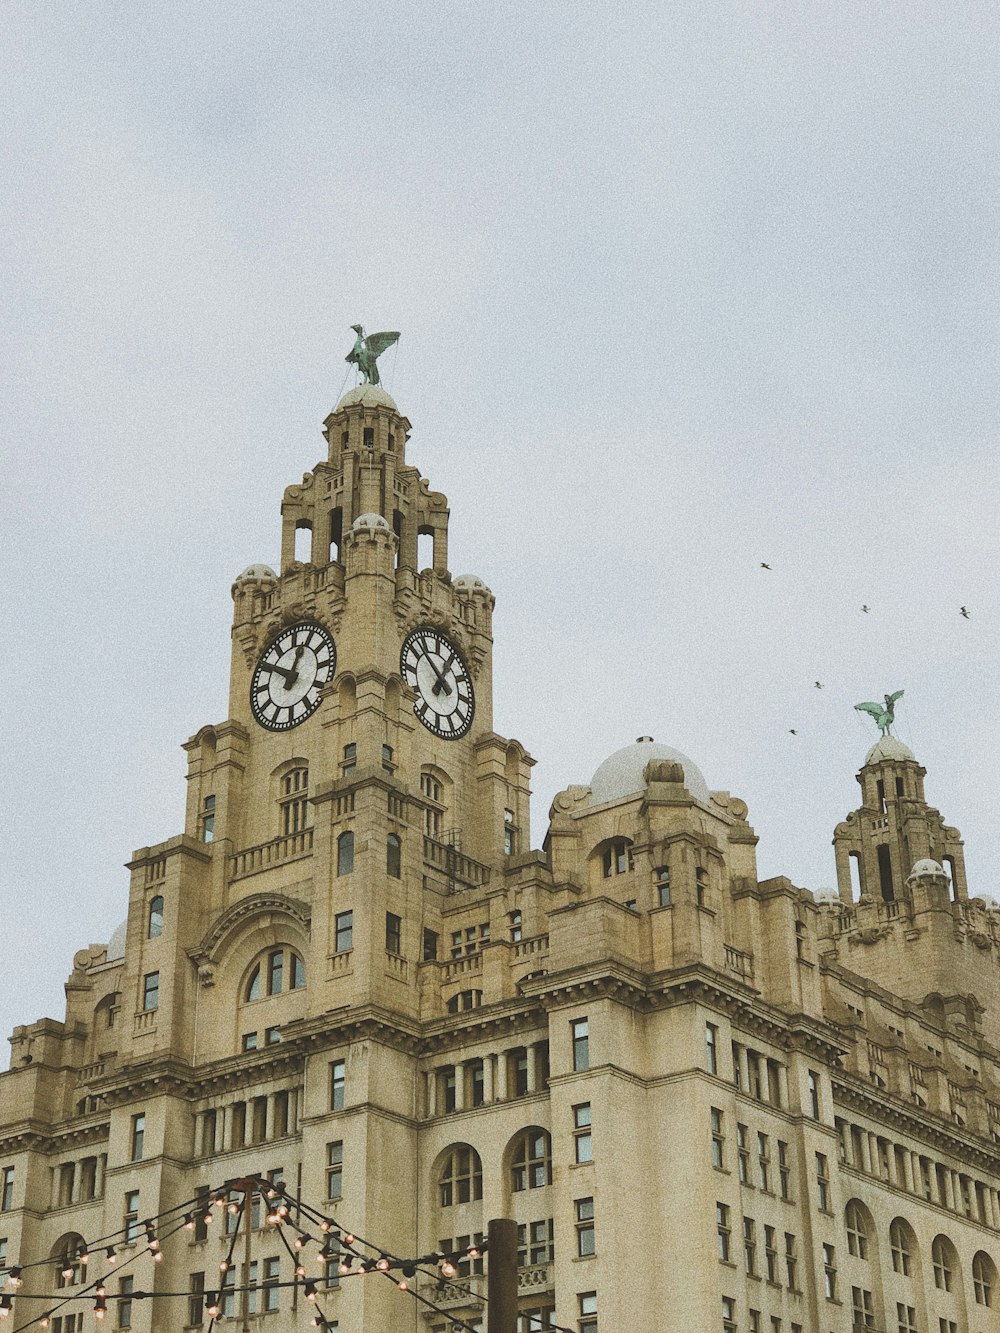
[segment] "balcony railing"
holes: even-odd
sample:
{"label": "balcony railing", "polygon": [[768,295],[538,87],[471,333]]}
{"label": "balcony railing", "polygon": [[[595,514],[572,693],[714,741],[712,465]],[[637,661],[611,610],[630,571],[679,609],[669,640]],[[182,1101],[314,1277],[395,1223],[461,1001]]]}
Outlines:
{"label": "balcony railing", "polygon": [[753,955],[726,944],[725,949],[725,962],[727,969],[739,976],[746,981],[752,981],[754,972]]}
{"label": "balcony railing", "polygon": [[488,867],[463,854],[453,846],[439,842],[425,835],[423,839],[423,855],[425,863],[435,868],[451,882],[453,891],[479,887],[489,883],[491,871]]}
{"label": "balcony railing", "polygon": [[229,880],[233,881],[268,869],[280,864],[310,855],[313,848],[313,828],[308,828],[291,834],[283,835],[264,843],[237,852],[229,858]]}

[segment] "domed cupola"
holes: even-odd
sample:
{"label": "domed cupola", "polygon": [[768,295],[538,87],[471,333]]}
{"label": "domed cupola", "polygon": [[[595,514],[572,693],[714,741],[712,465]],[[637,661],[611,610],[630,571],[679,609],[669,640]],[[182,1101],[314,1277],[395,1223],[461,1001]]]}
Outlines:
{"label": "domed cupola", "polygon": [[683,775],[683,786],[694,799],[705,804],[710,802],[710,793],[703,774],[690,758],[668,745],[655,743],[651,737],[645,736],[610,755],[595,771],[590,784],[590,805],[599,805],[641,796],[646,791],[650,775],[646,769],[652,762],[678,765]]}

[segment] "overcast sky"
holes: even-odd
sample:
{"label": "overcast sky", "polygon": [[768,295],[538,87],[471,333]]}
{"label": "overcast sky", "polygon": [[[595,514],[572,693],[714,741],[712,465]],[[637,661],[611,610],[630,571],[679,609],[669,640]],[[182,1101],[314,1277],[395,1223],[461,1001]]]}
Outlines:
{"label": "overcast sky", "polygon": [[17,3],[4,4],[0,308],[6,647],[3,680],[1,1028],[63,1013],[62,987],[77,948],[107,940],[126,912],[129,853],[182,830],[186,737],[226,715],[232,578],[251,561],[278,562],[281,492],[323,455],[320,425],[344,387],[351,323],[403,331],[384,363],[388,387],[414,425],[408,456],[451,501],[451,570],[481,575],[497,595],[495,724],[536,756],[533,843],[541,845],[550,798],[641,733],[680,748],[700,765],[710,786],[743,796],[759,836],[759,870],[815,889],[833,884],[832,830],[859,801],[855,775],[877,730],[851,706],[903,687],[896,731],[927,768],[927,798],[964,832],[971,893],[998,894],[997,380],[1000,369],[1000,19],[995,3],[780,2],[418,3]]}

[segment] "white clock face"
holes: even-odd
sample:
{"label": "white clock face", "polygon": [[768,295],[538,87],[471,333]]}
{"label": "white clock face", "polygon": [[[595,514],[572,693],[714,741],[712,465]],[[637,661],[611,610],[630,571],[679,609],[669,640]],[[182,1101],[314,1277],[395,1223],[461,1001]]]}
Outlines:
{"label": "white clock face", "polygon": [[311,715],[319,705],[321,688],[334,678],[336,663],[336,651],[333,638],[324,627],[315,622],[301,622],[283,631],[262,656],[253,674],[250,695],[253,714],[260,725],[272,731],[288,730],[298,725]]}
{"label": "white clock face", "polygon": [[444,739],[456,739],[465,735],[471,726],[474,713],[474,696],[471,678],[459,651],[443,634],[432,628],[426,627],[413,631],[406,639],[401,650],[401,672],[408,686],[417,693],[413,711],[426,728]]}

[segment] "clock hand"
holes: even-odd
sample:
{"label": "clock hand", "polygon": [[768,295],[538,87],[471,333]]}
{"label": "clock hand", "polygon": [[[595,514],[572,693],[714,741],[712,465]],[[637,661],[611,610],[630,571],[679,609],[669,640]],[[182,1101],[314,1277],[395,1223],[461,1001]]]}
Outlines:
{"label": "clock hand", "polygon": [[453,653],[449,659],[442,667],[440,671],[434,666],[433,660],[429,658],[437,679],[432,691],[433,695],[438,695],[443,688],[446,695],[451,695],[451,689],[445,677],[445,673],[448,671],[455,659],[456,654]]}
{"label": "clock hand", "polygon": [[290,687],[298,675],[297,671],[282,667],[276,664],[264,663],[262,669],[278,674],[285,678],[286,687]]}
{"label": "clock hand", "polygon": [[299,676],[298,665],[304,650],[304,645],[299,645],[295,654],[290,672],[286,677],[286,688],[291,689],[297,681]]}

